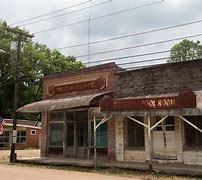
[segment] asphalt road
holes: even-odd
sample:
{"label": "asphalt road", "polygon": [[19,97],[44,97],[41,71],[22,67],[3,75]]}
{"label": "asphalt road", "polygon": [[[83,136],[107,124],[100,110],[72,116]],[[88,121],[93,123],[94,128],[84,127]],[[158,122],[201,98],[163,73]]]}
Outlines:
{"label": "asphalt road", "polygon": [[124,177],[112,176],[105,175],[92,173],[78,172],[72,171],[58,170],[41,168],[27,167],[16,166],[12,165],[8,165],[0,164],[0,180],[139,180],[137,179]]}

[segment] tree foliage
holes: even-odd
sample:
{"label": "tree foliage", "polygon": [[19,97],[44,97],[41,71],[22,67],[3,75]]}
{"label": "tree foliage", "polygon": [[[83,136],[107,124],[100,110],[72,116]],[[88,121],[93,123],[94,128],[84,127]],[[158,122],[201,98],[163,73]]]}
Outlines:
{"label": "tree foliage", "polygon": [[175,45],[171,48],[170,57],[168,61],[169,62],[178,62],[202,58],[202,44],[201,46],[200,41],[196,41],[196,42],[189,40],[185,39]]}
{"label": "tree foliage", "polygon": [[[75,57],[71,56],[66,56],[62,55],[59,51],[55,50],[51,50],[44,45],[40,44],[29,39],[25,39],[23,45],[23,51],[21,52],[20,67],[20,93],[19,106],[36,101],[41,100],[42,96],[42,78],[43,76],[54,72],[69,71],[82,68],[83,64],[79,61],[76,61]],[[0,110],[3,115],[3,117],[12,118],[13,109],[12,111],[13,104],[14,92],[15,63],[15,59],[9,54],[0,52]],[[17,40],[13,33],[8,32],[4,29],[9,26],[4,22],[0,22],[0,48],[16,56],[16,51],[10,49],[11,42]],[[21,118],[29,118],[32,116],[24,114],[25,115],[21,115]]]}

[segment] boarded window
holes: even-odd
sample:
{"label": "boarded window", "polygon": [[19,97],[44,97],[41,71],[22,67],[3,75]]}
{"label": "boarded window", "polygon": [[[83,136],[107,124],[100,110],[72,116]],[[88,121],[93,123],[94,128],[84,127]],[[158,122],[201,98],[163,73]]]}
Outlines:
{"label": "boarded window", "polygon": [[[133,121],[134,120],[127,119],[127,134],[126,136],[127,140],[126,138],[127,147],[132,148],[144,148],[145,143],[144,140],[144,127],[141,125]],[[134,117],[134,119],[136,119],[142,122],[143,122],[143,118],[141,117]]]}
{"label": "boarded window", "polygon": [[[192,150],[202,150],[202,133],[197,130],[193,127],[185,122],[184,121],[185,133],[185,148]],[[185,118],[193,124],[199,128],[202,129],[202,116],[186,116]]]}
{"label": "boarded window", "polygon": [[50,126],[50,146],[63,146],[63,123],[51,123]]}

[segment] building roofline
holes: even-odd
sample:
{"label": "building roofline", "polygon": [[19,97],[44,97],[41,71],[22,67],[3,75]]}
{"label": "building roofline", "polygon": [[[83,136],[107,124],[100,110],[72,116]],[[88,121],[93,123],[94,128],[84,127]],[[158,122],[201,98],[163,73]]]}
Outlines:
{"label": "building roofline", "polygon": [[197,62],[201,64],[202,66],[202,59],[195,59],[193,60],[189,60],[180,62],[164,63],[165,64],[152,65],[141,68],[129,70],[125,70],[117,71],[116,74],[119,74],[131,72],[137,71],[136,72],[140,71],[144,71],[158,68],[171,67],[179,66],[184,65],[189,65],[197,63]]}
{"label": "building roofline", "polygon": [[113,61],[112,63],[108,63],[94,66],[88,67],[84,67],[86,68],[70,71],[62,72],[58,72],[52,73],[43,77],[43,80],[54,78],[58,78],[58,76],[63,77],[68,75],[69,76],[84,74],[88,74],[92,72],[100,71],[113,70],[120,70],[121,68],[117,66]]}

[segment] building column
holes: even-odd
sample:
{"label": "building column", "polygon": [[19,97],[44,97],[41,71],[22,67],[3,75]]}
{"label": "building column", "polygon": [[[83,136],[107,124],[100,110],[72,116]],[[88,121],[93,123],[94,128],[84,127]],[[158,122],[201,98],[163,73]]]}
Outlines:
{"label": "building column", "polygon": [[49,113],[41,113],[41,128],[42,126],[41,133],[41,147],[40,156],[43,157],[47,157],[48,155],[48,116],[47,114]]}
{"label": "building column", "polygon": [[114,118],[110,118],[112,119],[109,119],[107,123],[108,123],[108,159],[111,160],[116,160],[116,153],[115,148],[116,150],[115,143],[116,145],[115,140],[115,123],[116,119]]}
{"label": "building column", "polygon": [[115,121],[115,125],[116,129],[115,130],[116,140],[115,144],[116,142],[116,160],[119,161],[124,161],[124,117],[121,117],[119,116],[114,118],[116,119]]}

